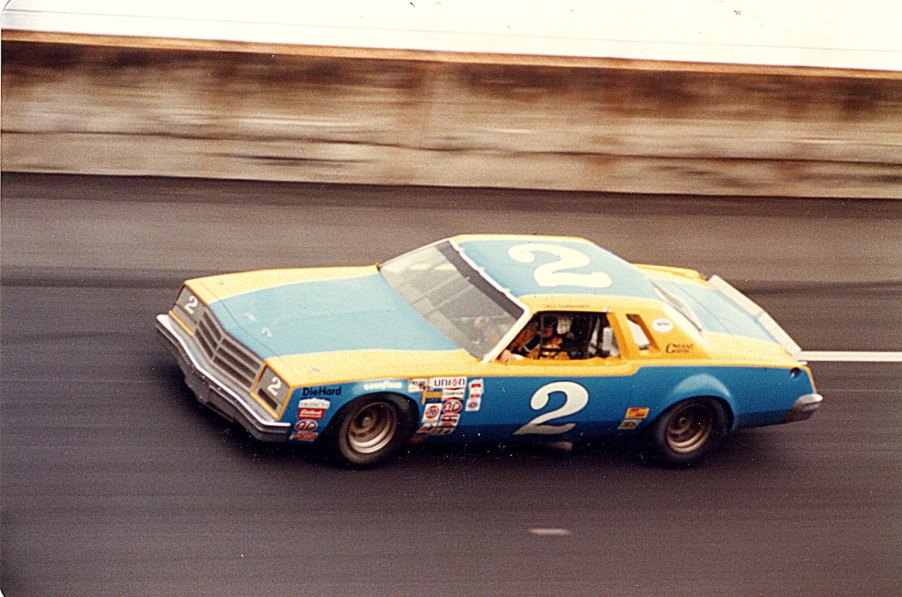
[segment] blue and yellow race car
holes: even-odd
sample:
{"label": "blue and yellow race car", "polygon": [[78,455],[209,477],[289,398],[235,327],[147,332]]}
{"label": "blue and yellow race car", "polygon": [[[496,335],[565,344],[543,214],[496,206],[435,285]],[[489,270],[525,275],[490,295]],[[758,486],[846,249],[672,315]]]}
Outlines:
{"label": "blue and yellow race car", "polygon": [[406,443],[415,441],[506,442],[517,440],[565,443],[605,436],[640,436],[648,453],[666,465],[694,464],[732,430],[808,419],[822,402],[796,343],[758,306],[717,276],[705,280],[696,270],[631,264],[583,238],[470,234],[443,240],[375,266],[266,270],[198,278],[185,282],[170,312],[157,317],[157,329],[200,401],[261,440],[320,445],[341,462],[364,467],[384,460]]}

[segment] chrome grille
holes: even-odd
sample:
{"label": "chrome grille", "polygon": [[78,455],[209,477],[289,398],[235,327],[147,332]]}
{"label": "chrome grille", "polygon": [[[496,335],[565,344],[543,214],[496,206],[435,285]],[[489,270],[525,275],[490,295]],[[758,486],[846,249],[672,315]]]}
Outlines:
{"label": "chrome grille", "polygon": [[196,329],[194,336],[201,350],[208,360],[223,373],[246,390],[250,390],[262,364],[262,360],[225,333],[221,326],[208,309],[203,315]]}

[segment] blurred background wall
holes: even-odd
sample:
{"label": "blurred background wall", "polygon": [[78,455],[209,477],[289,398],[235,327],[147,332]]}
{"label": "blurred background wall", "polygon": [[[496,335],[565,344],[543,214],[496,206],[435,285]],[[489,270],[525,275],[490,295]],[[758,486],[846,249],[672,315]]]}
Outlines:
{"label": "blurred background wall", "polygon": [[333,48],[40,34],[5,30],[2,51],[2,169],[6,171],[175,176],[400,185],[466,186],[717,195],[902,198],[902,72],[699,64]]}

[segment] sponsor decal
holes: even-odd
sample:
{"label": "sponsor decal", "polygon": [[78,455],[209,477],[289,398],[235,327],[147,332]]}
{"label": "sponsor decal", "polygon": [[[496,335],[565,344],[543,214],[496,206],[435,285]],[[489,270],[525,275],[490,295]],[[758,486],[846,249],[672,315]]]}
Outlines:
{"label": "sponsor decal", "polygon": [[639,426],[641,421],[637,419],[624,419],[617,428],[620,430],[630,430],[635,429]]}
{"label": "sponsor decal", "polygon": [[472,379],[468,385],[468,398],[466,402],[465,411],[470,412],[474,412],[480,410],[482,396],[484,391],[484,383],[483,379]]}
{"label": "sponsor decal", "polygon": [[326,410],[330,407],[330,402],[327,400],[314,398],[304,399],[298,401],[298,410],[297,419],[322,419]]}
{"label": "sponsor decal", "polygon": [[657,332],[662,333],[670,333],[673,329],[673,323],[668,319],[664,318],[655,319],[652,323],[652,329]]}
{"label": "sponsor decal", "polygon": [[368,382],[364,383],[363,388],[366,391],[376,391],[399,390],[403,387],[402,383],[397,381],[380,381],[376,382]]}
{"label": "sponsor decal", "polygon": [[455,427],[458,425],[460,418],[460,414],[456,413],[443,413],[440,419],[439,426],[444,427]]}
{"label": "sponsor decal", "polygon": [[299,408],[297,418],[300,419],[322,419],[326,409],[302,408]]}
{"label": "sponsor decal", "polygon": [[311,442],[316,440],[319,434],[315,432],[305,431],[299,431],[301,432],[296,432],[291,435],[290,439],[296,441],[304,441]]}
{"label": "sponsor decal", "polygon": [[465,396],[465,388],[443,388],[441,396],[442,400],[463,399]]}
{"label": "sponsor decal", "polygon": [[666,345],[665,352],[670,354],[681,353],[679,354],[691,352],[694,348],[694,344],[690,343],[670,343]]}
{"label": "sponsor decal", "polygon": [[426,391],[429,387],[428,384],[428,380],[423,378],[417,378],[408,380],[408,392],[414,393]]}
{"label": "sponsor decal", "polygon": [[318,425],[317,421],[313,420],[304,419],[296,422],[294,429],[299,432],[304,431],[313,431],[317,429]]}
{"label": "sponsor decal", "polygon": [[428,426],[424,426],[419,429],[417,433],[420,435],[428,435],[437,436],[450,435],[455,431],[456,427],[444,427]]}
{"label": "sponsor decal", "polygon": [[440,400],[444,397],[442,391],[434,391],[430,390],[428,391],[424,391],[422,397],[422,401],[433,400]]}
{"label": "sponsor decal", "polygon": [[647,407],[631,407],[626,410],[625,418],[628,419],[643,419],[647,418],[650,409]]}
{"label": "sponsor decal", "polygon": [[299,409],[300,408],[328,409],[330,405],[330,401],[321,399],[303,399],[298,402]]}
{"label": "sponsor decal", "polygon": [[466,384],[466,377],[436,377],[430,379],[429,383],[431,388],[463,388]]}
{"label": "sponsor decal", "polygon": [[311,397],[325,397],[340,396],[342,393],[342,388],[338,386],[331,387],[327,386],[322,386],[320,387],[306,387],[302,389],[302,395],[304,398]]}
{"label": "sponsor decal", "polygon": [[463,403],[459,400],[449,400],[443,403],[442,408],[443,413],[450,413],[455,414],[460,413],[463,408]]}
{"label": "sponsor decal", "polygon": [[434,425],[438,422],[442,411],[442,406],[437,403],[426,404],[424,409],[423,420],[424,424]]}

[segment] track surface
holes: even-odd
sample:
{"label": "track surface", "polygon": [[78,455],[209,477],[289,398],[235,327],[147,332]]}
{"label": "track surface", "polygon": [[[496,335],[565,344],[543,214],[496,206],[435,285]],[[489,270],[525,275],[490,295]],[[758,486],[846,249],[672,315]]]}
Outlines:
{"label": "track surface", "polygon": [[166,310],[184,276],[245,268],[371,263],[452,233],[482,231],[583,234],[635,262],[681,265],[721,274],[767,308],[807,350],[902,350],[902,204],[885,202],[679,199],[495,191],[395,189],[176,180],[4,175],[2,215],[2,578],[3,595],[482,594],[486,595],[609,594],[902,594],[902,476],[902,364],[814,363],[815,379],[828,402],[809,422],[738,433],[707,465],[690,471],[661,470],[638,463],[627,446],[589,446],[568,455],[539,449],[486,446],[455,450],[416,448],[378,470],[359,472],[329,468],[307,450],[258,444],[196,404],[153,332],[153,315]]}

